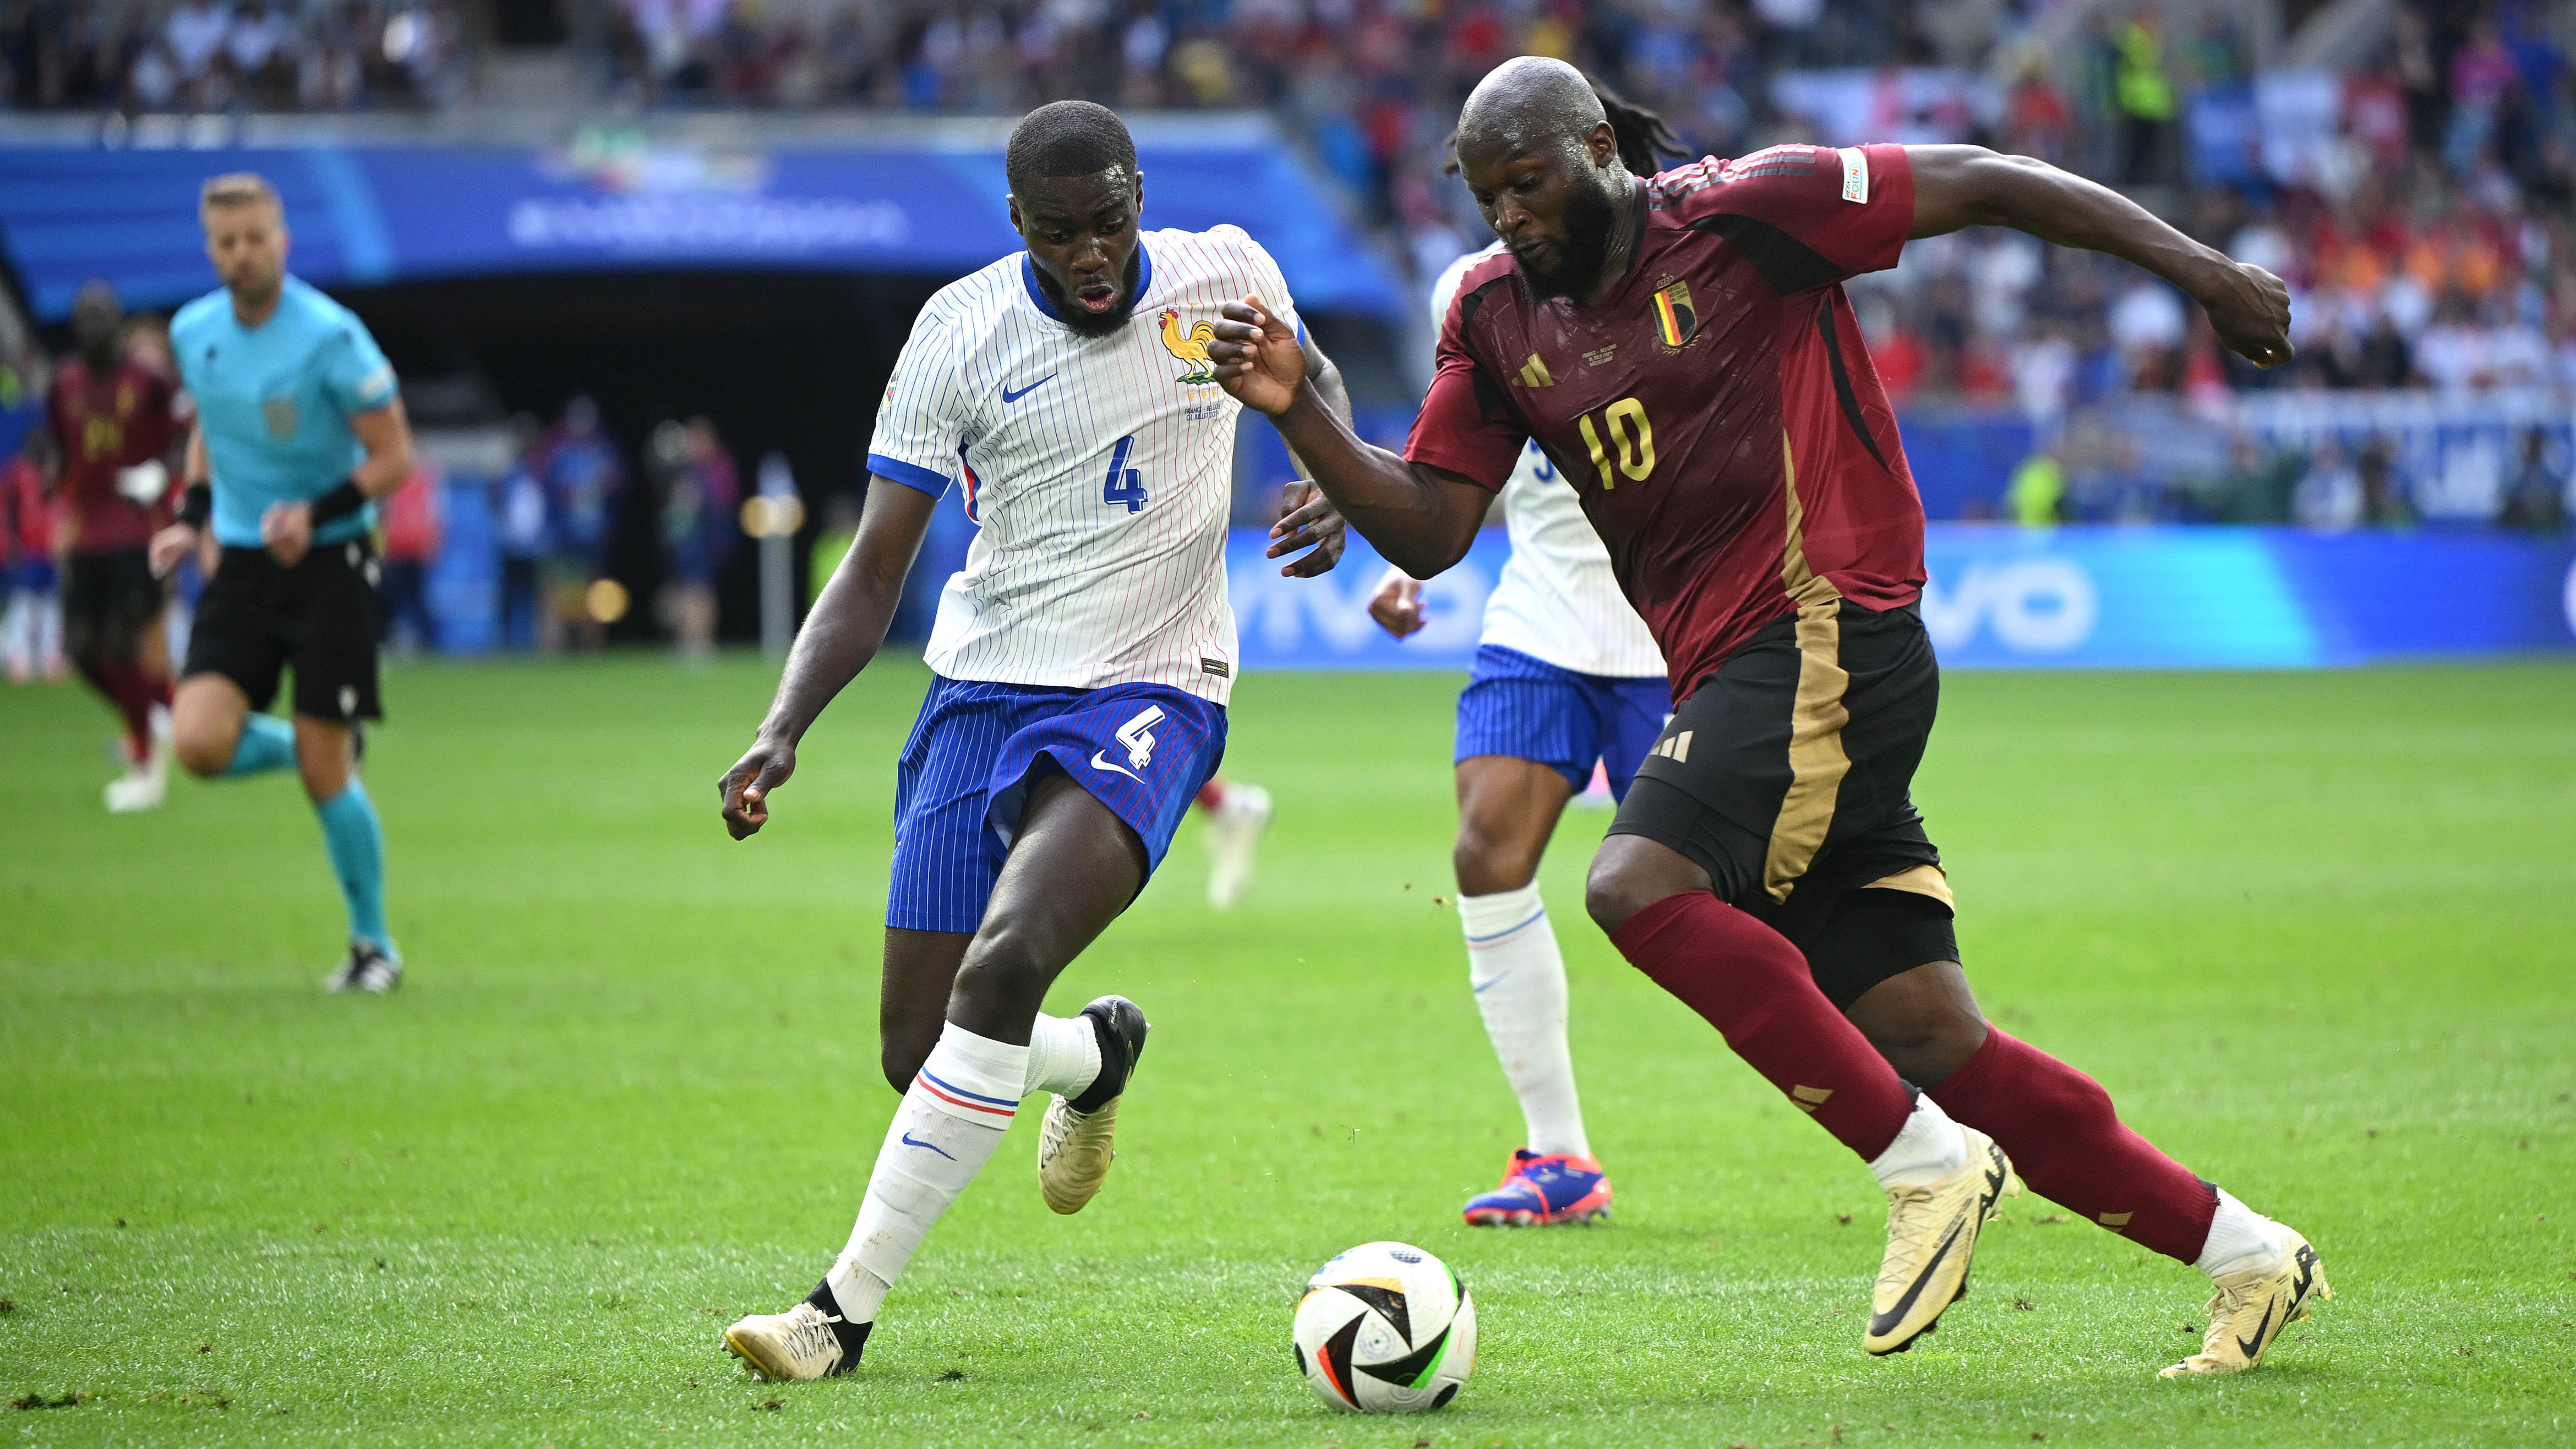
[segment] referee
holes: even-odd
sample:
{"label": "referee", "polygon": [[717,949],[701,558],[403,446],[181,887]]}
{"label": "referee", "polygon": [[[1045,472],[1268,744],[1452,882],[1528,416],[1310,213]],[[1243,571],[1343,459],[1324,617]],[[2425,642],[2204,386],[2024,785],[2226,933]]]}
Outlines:
{"label": "referee", "polygon": [[[183,766],[200,777],[243,776],[295,766],[318,816],[349,916],[349,955],[326,982],[330,990],[389,991],[400,983],[401,963],[384,921],[382,834],[373,804],[354,770],[357,721],[378,718],[375,499],[397,489],[412,466],[409,432],[391,368],[360,320],[284,270],[289,238],[276,191],[258,175],[241,172],[208,180],[200,198],[207,250],[224,286],[182,307],[171,324],[171,346],[199,417],[185,456],[187,489],[178,522],[152,539],[151,565],[165,574],[211,527],[221,558],[200,602],[175,705],[176,752]],[[294,674],[292,724],[266,713],[289,666]]]}

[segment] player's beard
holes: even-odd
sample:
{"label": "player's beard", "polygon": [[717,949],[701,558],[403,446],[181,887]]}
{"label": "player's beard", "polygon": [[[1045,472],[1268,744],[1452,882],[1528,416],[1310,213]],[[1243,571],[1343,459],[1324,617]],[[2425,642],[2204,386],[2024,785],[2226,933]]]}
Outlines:
{"label": "player's beard", "polygon": [[1132,252],[1121,281],[1122,294],[1118,302],[1106,312],[1092,313],[1065,294],[1056,280],[1043,269],[1036,270],[1039,282],[1064,324],[1078,335],[1090,338],[1104,337],[1122,331],[1130,321],[1136,301],[1142,248],[1140,242],[1136,251]]}
{"label": "player's beard", "polygon": [[1597,281],[1610,248],[1618,198],[1607,186],[1580,183],[1570,189],[1563,217],[1563,237],[1557,248],[1558,263],[1543,270],[1522,259],[1520,266],[1534,294],[1542,299],[1586,292]]}

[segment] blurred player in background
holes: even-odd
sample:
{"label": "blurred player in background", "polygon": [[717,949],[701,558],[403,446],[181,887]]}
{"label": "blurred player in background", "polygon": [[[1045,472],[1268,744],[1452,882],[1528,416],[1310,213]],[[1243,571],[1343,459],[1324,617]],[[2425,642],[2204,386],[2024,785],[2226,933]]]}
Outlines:
{"label": "blurred player in background", "polygon": [[2116,193],[2038,162],[1965,146],[1774,147],[1727,163],[1708,158],[1642,181],[1627,170],[1600,101],[1569,65],[1525,56],[1487,75],[1462,113],[1457,150],[1471,193],[1509,250],[1470,270],[1444,323],[1438,371],[1403,458],[1366,446],[1311,392],[1285,322],[1238,303],[1210,348],[1226,388],[1271,415],[1327,493],[1390,559],[1435,574],[1462,557],[1529,437],[1535,436],[1575,488],[1670,667],[1677,712],[1638,772],[1587,881],[1588,909],[1629,961],[1720,1029],[1730,1047],[1866,1163],[1889,1197],[1888,1242],[1862,1344],[1878,1355],[1905,1350],[1964,1292],[1981,1225],[2011,1185],[2014,1159],[2042,1194],[2213,1278],[2204,1345],[2168,1376],[2246,1371],[2328,1289],[2309,1243],[2192,1174],[2127,1128],[2093,1079],[1986,1024],[1960,967],[1947,881],[1909,792],[1937,708],[1938,670],[1919,614],[1925,523],[1893,419],[1840,282],[1897,263],[1906,241],[1987,223],[2111,254],[2156,272],[2202,303],[2220,340],[2261,367],[2289,361],[2287,290],[2277,278],[2193,242]]}
{"label": "blurred player in background", "polygon": [[64,648],[77,669],[123,719],[126,774],[105,787],[107,809],[121,813],[156,808],[164,800],[171,743],[171,683],[163,630],[164,590],[146,557],[155,529],[168,519],[165,501],[172,488],[171,461],[177,439],[172,381],[125,354],[123,310],[112,286],[95,280],[80,289],[71,308],[75,352],[55,369],[45,417],[55,469],[54,488],[63,496],[69,540],[64,566]]}
{"label": "blurred player in background", "polygon": [[545,596],[538,623],[539,648],[549,654],[561,652],[570,637],[589,650],[604,646],[606,622],[592,609],[590,583],[604,576],[616,525],[616,509],[625,489],[625,468],[615,441],[602,426],[597,404],[588,395],[576,395],[567,403],[562,419],[538,444],[525,466],[545,491],[547,550],[541,576]]}
{"label": "blurred player in background", "polygon": [[[355,769],[358,722],[378,717],[375,503],[404,483],[413,465],[410,437],[392,369],[356,316],[284,271],[289,240],[277,195],[265,179],[244,172],[207,181],[200,201],[208,251],[224,286],[179,310],[171,339],[199,417],[186,454],[187,491],[178,521],[151,540],[153,571],[164,573],[211,531],[221,556],[201,599],[177,699],[177,751],[184,766],[201,777],[244,776],[295,767],[318,816],[348,915],[349,953],[325,982],[330,990],[389,991],[399,984],[403,966],[385,922],[383,841],[376,810]],[[289,666],[294,674],[292,724],[266,712]]]}
{"label": "blurred player in background", "polygon": [[[1608,552],[1545,453],[1533,442],[1524,446],[1502,493],[1511,554],[1487,603],[1478,653],[1458,705],[1454,765],[1460,822],[1453,855],[1472,988],[1494,1049],[1524,1114],[1526,1135],[1497,1188],[1470,1198],[1463,1215],[1470,1225],[1521,1226],[1572,1223],[1607,1216],[1614,1190],[1588,1141],[1569,1053],[1566,968],[1534,875],[1566,804],[1600,770],[1618,800],[1667,719],[1670,687],[1655,641],[1619,590]],[[1628,104],[1594,81],[1624,165],[1641,177],[1655,174],[1659,156],[1685,154],[1659,115]],[[1373,619],[1399,639],[1424,627],[1420,582],[1391,566],[1369,604]],[[1432,289],[1433,321],[1445,319],[1463,275],[1503,249],[1500,242],[1452,262]]]}
{"label": "blurred player in background", "polygon": [[30,433],[26,448],[0,466],[0,653],[12,684],[60,680],[68,670],[62,647],[62,613],[57,555],[60,501],[49,494],[47,483],[48,436],[42,430]]}
{"label": "blurred player in background", "polygon": [[[1039,1148],[1040,1189],[1055,1212],[1079,1211],[1106,1179],[1117,1113],[1148,1033],[1143,1012],[1123,996],[1100,996],[1073,1019],[1040,1014],[1048,985],[1141,891],[1222,754],[1237,651],[1224,571],[1237,405],[1214,385],[1204,344],[1225,301],[1256,291],[1294,317],[1276,262],[1239,229],[1140,232],[1143,183],[1126,126],[1091,102],[1057,102],[1024,117],[1006,149],[1011,221],[1028,247],[940,290],[918,316],[876,416],[860,532],[804,625],[755,744],[719,781],[723,818],[737,840],[761,829],[807,727],[879,649],[936,505],[955,486],[981,526],[964,569],[949,579],[926,656],[936,675],[900,761],[881,1001],[882,1067],[903,1098],[888,1127],[848,1244],[809,1297],[782,1314],[752,1314],[726,1330],[726,1346],[769,1379],[814,1379],[855,1369],[882,1302],[933,1224],[987,1163],[1027,1094],[1052,1093]],[[1341,552],[1339,518],[1321,518],[1272,547],[1271,556],[1313,548],[1283,571],[1299,577],[1329,570]],[[1346,417],[1338,374],[1295,328],[1303,365]]]}

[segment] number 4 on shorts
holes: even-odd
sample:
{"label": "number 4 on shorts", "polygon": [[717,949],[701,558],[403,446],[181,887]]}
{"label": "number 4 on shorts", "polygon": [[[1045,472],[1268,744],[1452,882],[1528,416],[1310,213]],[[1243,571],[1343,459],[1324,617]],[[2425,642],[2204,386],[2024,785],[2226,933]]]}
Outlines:
{"label": "number 4 on shorts", "polygon": [[1132,434],[1117,440],[1104,485],[1103,502],[1109,505],[1123,505],[1131,515],[1142,511],[1149,499],[1139,471],[1126,466],[1135,439]]}

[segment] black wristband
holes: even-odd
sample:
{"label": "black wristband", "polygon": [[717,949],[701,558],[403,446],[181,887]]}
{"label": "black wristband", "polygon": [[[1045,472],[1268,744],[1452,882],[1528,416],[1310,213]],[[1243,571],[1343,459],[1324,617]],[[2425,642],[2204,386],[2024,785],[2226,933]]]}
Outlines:
{"label": "black wristband", "polygon": [[309,507],[310,524],[316,528],[357,512],[367,504],[367,498],[352,479],[345,479],[330,490],[313,500]]}
{"label": "black wristband", "polygon": [[208,482],[200,481],[191,484],[184,490],[175,521],[180,524],[199,529],[204,527],[211,514],[211,488]]}

